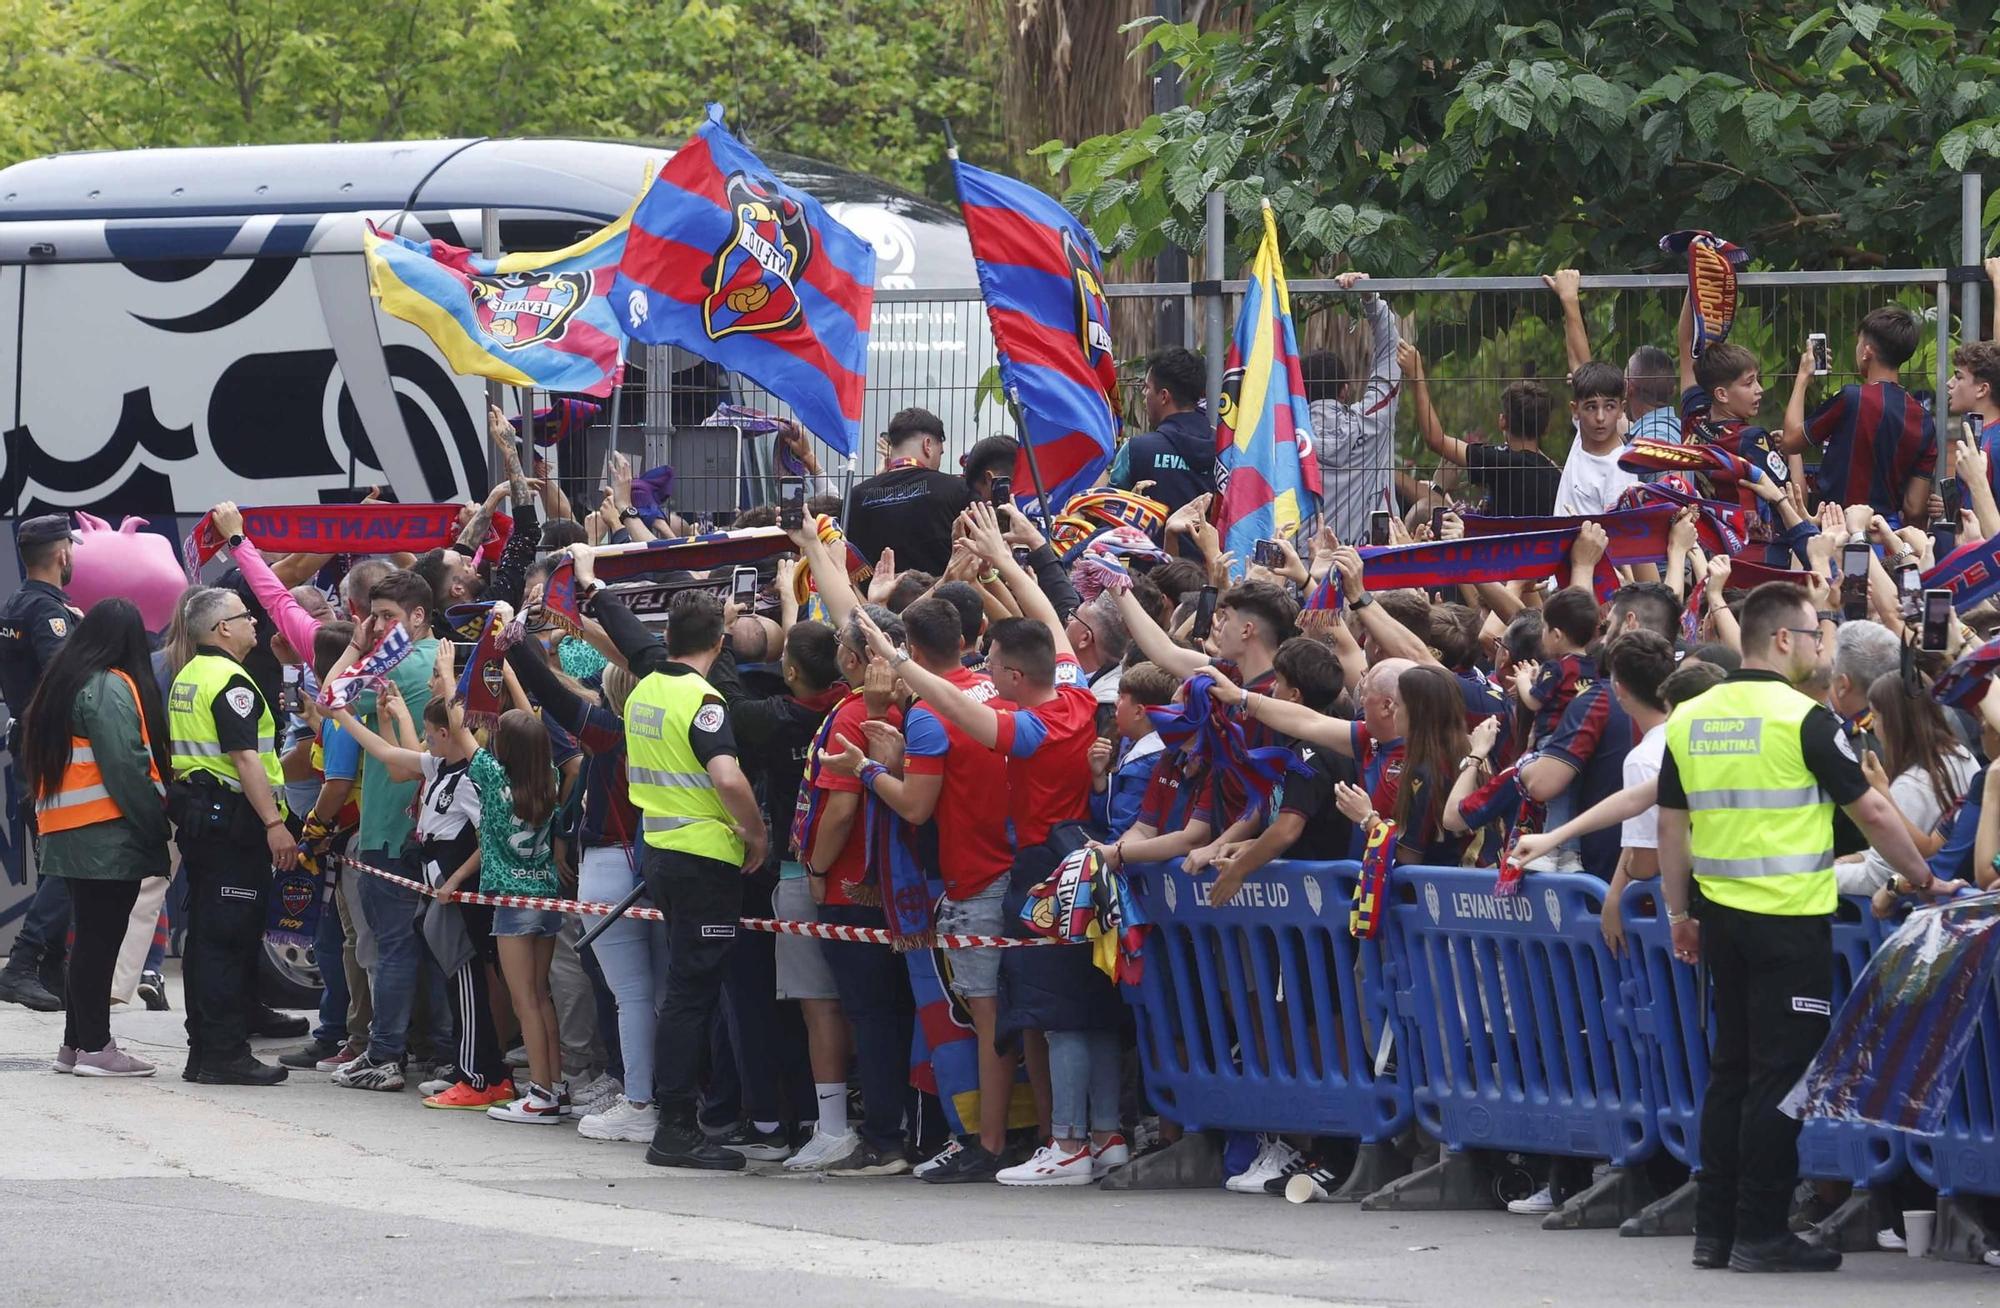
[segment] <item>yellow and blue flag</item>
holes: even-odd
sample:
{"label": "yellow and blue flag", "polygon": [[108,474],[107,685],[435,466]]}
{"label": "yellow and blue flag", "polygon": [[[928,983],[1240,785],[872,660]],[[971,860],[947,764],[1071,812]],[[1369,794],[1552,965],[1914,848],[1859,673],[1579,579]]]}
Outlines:
{"label": "yellow and blue flag", "polygon": [[372,292],[387,312],[424,330],[457,373],[485,377],[516,386],[599,396],[608,395],[620,371],[627,334],[607,300],[623,254],[632,215],[629,209],[620,219],[563,250],[486,258],[441,241],[415,242],[366,224],[364,243]]}
{"label": "yellow and blue flag", "polygon": [[1234,571],[1240,576],[1259,539],[1292,538],[1317,518],[1321,493],[1320,469],[1312,449],[1309,411],[1275,219],[1267,203],[1263,210],[1264,235],[1252,267],[1248,288],[1228,354],[1216,429],[1218,506],[1215,520],[1226,550],[1235,554]]}

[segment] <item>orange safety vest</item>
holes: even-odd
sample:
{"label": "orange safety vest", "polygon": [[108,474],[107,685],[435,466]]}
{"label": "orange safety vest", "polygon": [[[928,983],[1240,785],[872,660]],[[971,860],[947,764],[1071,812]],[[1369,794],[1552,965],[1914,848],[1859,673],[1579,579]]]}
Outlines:
{"label": "orange safety vest", "polygon": [[[102,774],[87,736],[72,736],[70,761],[64,773],[57,794],[36,800],[37,824],[43,834],[121,819],[124,815],[105,787]],[[141,738],[148,750],[148,771],[154,787],[164,798],[164,791],[156,760],[152,755],[148,730],[141,710],[140,715]],[[126,684],[136,706],[141,703],[136,686],[129,675],[117,669],[108,669]]]}

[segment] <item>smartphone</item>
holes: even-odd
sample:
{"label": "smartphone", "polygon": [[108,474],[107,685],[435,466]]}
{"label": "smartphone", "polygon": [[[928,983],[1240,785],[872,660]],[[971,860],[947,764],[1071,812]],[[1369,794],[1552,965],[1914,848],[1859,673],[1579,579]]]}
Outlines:
{"label": "smartphone", "polygon": [[1819,332],[1809,333],[1808,342],[1814,358],[1813,375],[1826,376],[1831,369],[1826,334]]}
{"label": "smartphone", "polygon": [[1922,592],[1922,623],[1919,648],[1926,652],[1942,652],[1947,649],[1949,630],[1953,609],[1953,592],[1948,589],[1929,589]]}
{"label": "smartphone", "polygon": [[1870,549],[1865,540],[1851,541],[1843,547],[1842,558],[1841,605],[1844,620],[1853,621],[1865,619],[1868,614],[1868,589]]}
{"label": "smartphone", "polygon": [[1025,569],[1029,568],[1032,552],[1028,547],[1017,546],[1012,549],[1012,555],[1016,564]]}
{"label": "smartphone", "polygon": [[1979,445],[1983,425],[1975,415],[1961,415],[1961,439],[1975,447]]}
{"label": "smartphone", "polygon": [[1918,567],[1913,562],[1896,568],[1896,579],[1901,615],[1906,622],[1915,621],[1920,613],[1923,594],[1921,578]]}
{"label": "smartphone", "polygon": [[1390,512],[1385,510],[1371,512],[1370,521],[1370,544],[1374,546],[1387,546],[1390,541]]}
{"label": "smartphone", "polygon": [[1937,485],[1943,505],[1941,516],[1930,523],[1933,530],[1941,528],[1953,531],[1958,530],[1963,506],[1963,483],[1957,476],[1949,476],[1941,479]]}
{"label": "smartphone", "polygon": [[1282,553],[1277,541],[1270,539],[1259,539],[1253,545],[1253,563],[1268,568],[1276,568],[1282,564]]}
{"label": "smartphone", "polygon": [[991,481],[990,503],[996,507],[1012,506],[1013,496],[1011,477],[996,477]]}
{"label": "smartphone", "polygon": [[1190,638],[1197,641],[1207,639],[1211,633],[1218,594],[1216,587],[1205,584],[1200,590],[1193,622],[1190,632]]}
{"label": "smartphone", "polygon": [[759,583],[758,570],[753,566],[738,566],[732,571],[731,596],[738,604],[746,607],[754,603]]}
{"label": "smartphone", "polygon": [[1430,533],[1433,541],[1441,540],[1443,519],[1447,511],[1446,506],[1438,505],[1432,507],[1430,514]]}
{"label": "smartphone", "polygon": [[782,529],[789,531],[801,529],[803,525],[806,494],[805,479],[797,477],[786,477],[779,480],[779,524]]}

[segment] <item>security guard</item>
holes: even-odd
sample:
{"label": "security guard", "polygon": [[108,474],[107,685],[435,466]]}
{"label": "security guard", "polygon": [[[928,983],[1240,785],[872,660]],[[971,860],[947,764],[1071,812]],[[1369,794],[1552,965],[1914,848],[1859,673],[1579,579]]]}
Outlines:
{"label": "security guard", "polygon": [[735,938],[742,904],[741,877],[763,865],[769,838],[752,788],[740,766],[723,696],[706,679],[723,653],[726,607],[713,595],[684,590],[670,604],[666,647],[662,648],[631,613],[595,581],[589,549],[573,549],[579,593],[587,592],[586,609],[602,624],[639,680],[624,709],[629,796],[642,817],[642,872],[652,903],[666,915],[669,937],[668,975],[655,1046],[659,1124],[646,1158],[655,1165],[730,1170],[742,1168],[744,1156],[709,1142],[696,1122],[696,1078],[719,999],[727,953]]}
{"label": "security guard", "polygon": [[[1743,666],[1715,688],[1678,708],[1667,723],[1667,750],[1658,782],[1660,866],[1676,957],[1707,966],[1714,1006],[1714,1050],[1702,1110],[1694,1266],[1745,1271],[1832,1271],[1842,1263],[1838,1249],[1817,1247],[1788,1232],[1789,1201],[1798,1179],[1798,1121],[1780,1112],[1778,1104],[1798,1080],[1829,1029],[1832,973],[1831,920],[1837,901],[1832,815],[1840,805],[1909,884],[1927,895],[1955,889],[1956,883],[1936,883],[1889,799],[1869,786],[1833,713],[1793,688],[1815,673],[1827,637],[1805,590],[1775,581],[1753,590],[1740,617]],[[1698,892],[1690,916],[1689,873]]]}
{"label": "security guard", "polygon": [[[21,523],[15,544],[26,580],[0,607],[0,690],[14,719],[7,730],[8,753],[18,754],[19,722],[48,662],[61,647],[81,613],[63,590],[72,579],[75,533],[67,513],[40,516]],[[42,877],[0,976],[0,1001],[18,1003],[40,1012],[61,1009],[62,975],[71,908],[66,883],[61,877]]]}
{"label": "security guard", "polygon": [[256,643],[255,620],[237,593],[221,588],[202,588],[188,598],[185,614],[197,651],[176,677],[168,696],[170,764],[174,780],[168,796],[190,880],[184,970],[190,1055],[184,1078],[208,1084],[272,1085],[286,1078],[286,1069],[254,1059],[247,1044],[273,868],[291,868],[298,854],[281,799],[283,782],[272,710],[240,662]]}

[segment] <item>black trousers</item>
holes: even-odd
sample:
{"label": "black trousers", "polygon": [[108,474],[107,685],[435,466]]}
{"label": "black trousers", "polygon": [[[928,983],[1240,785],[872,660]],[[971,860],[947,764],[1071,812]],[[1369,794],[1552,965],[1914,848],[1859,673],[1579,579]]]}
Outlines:
{"label": "black trousers", "polygon": [[655,1054],[655,1083],[661,1123],[692,1124],[695,1119],[697,1086],[709,1040],[710,1023],[716,1018],[728,956],[737,936],[742,902],[741,871],[734,863],[643,845],[641,869],[652,903],[662,911],[667,925],[669,957],[666,993],[658,1015]]}
{"label": "black trousers", "polygon": [[489,973],[497,964],[497,949],[492,932],[494,909],[486,905],[456,904],[474,948],[474,957],[446,979],[446,992],[459,1037],[453,1061],[475,1088],[483,1090],[510,1079],[511,1073],[498,1042],[489,999]]}
{"label": "black trousers", "polygon": [[1786,1233],[1790,1199],[1798,1181],[1798,1121],[1779,1112],[1778,1104],[1799,1080],[1829,1030],[1832,977],[1831,919],[1823,916],[1786,917],[1749,913],[1699,901],[1694,908],[1701,925],[1701,955],[1710,977],[1715,1029],[1709,1081],[1702,1106],[1696,1233],[1754,1241]]}
{"label": "black trousers", "polygon": [[[876,1147],[889,1148],[903,1144],[907,1102],[910,1096],[910,1057],[915,1008],[907,961],[902,955],[883,945],[822,940],[822,954],[834,977],[842,1009],[852,1028],[864,1114],[860,1133]],[[888,924],[880,907],[819,905],[816,920],[831,924],[882,928]]]}
{"label": "black trousers", "polygon": [[75,932],[68,970],[63,1044],[83,1052],[101,1052],[109,1042],[109,994],[117,958],[139,890],[139,881],[67,878]]}
{"label": "black trousers", "polygon": [[[776,999],[775,936],[763,931],[743,933],[731,951],[725,972],[723,1014],[738,1076],[740,1116],[753,1121],[775,1120],[787,1125],[812,1120],[817,1111],[802,1018],[795,1003],[780,1004]],[[770,917],[776,877],[762,871],[742,878],[743,917]]]}
{"label": "black trousers", "polygon": [[188,874],[187,934],[183,966],[191,1063],[224,1064],[249,1053],[248,1022],[257,1007],[259,965],[273,873],[269,851],[262,839],[253,843],[186,836],[185,828],[180,842]]}

